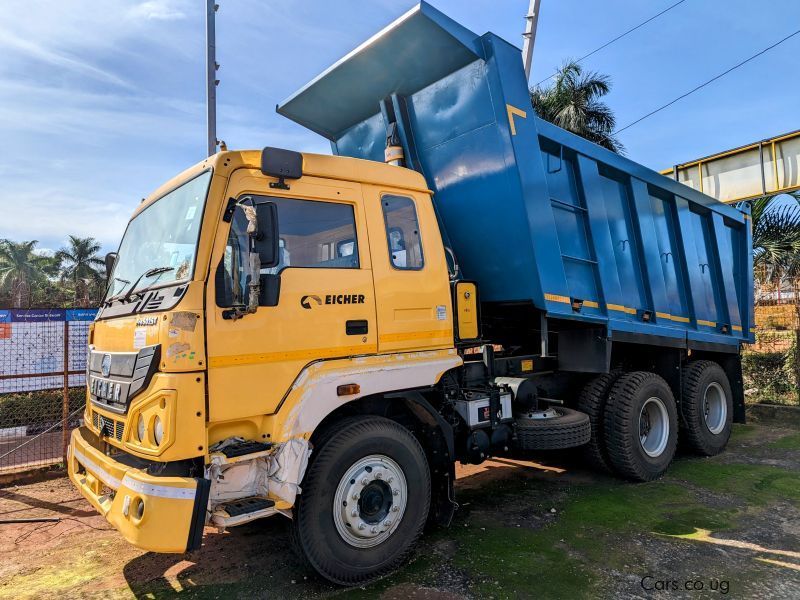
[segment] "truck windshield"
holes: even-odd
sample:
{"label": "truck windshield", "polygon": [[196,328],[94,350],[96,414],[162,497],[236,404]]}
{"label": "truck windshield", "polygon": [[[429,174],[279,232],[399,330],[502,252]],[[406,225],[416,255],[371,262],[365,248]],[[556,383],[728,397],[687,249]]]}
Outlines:
{"label": "truck windshield", "polygon": [[[121,242],[116,263],[106,295],[106,299],[125,293],[138,279],[142,278],[137,287],[141,289],[148,286],[186,280],[193,275],[196,251],[204,206],[211,177],[211,171],[206,171],[167,194],[147,207],[130,222]],[[152,277],[146,275],[152,269]]]}

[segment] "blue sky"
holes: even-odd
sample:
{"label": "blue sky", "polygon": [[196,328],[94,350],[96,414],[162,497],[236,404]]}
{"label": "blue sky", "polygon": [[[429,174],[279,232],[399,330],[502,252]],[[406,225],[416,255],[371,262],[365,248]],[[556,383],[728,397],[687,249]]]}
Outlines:
{"label": "blue sky", "polygon": [[[106,249],[115,249],[127,220],[139,200],[162,182],[205,156],[204,68],[204,3],[200,0],[4,0],[0,32],[0,178],[0,238],[39,239],[43,248],[58,249],[69,233],[98,238]],[[280,146],[301,150],[329,152],[328,142],[275,114],[275,104],[413,5],[413,0],[218,0],[219,119],[218,134],[232,148]],[[606,98],[622,126],[790,33],[800,24],[800,4],[795,0],[686,0],[682,5],[587,60],[585,66],[613,77],[613,92]],[[707,88],[620,134],[629,157],[656,169],[798,128],[797,103],[800,93],[797,62],[800,51],[800,35]],[[582,55],[670,5],[675,0],[543,0],[531,82],[540,81],[565,59]],[[527,0],[433,0],[433,5],[478,33],[492,31],[520,46]]]}

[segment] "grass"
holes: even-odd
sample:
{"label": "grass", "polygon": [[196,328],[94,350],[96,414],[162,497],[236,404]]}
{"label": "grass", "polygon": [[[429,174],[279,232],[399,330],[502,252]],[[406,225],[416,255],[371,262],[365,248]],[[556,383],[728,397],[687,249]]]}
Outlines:
{"label": "grass", "polygon": [[[712,459],[691,458],[675,461],[664,480],[642,484],[622,484],[612,481],[574,485],[568,487],[515,478],[493,482],[491,489],[469,490],[459,496],[469,512],[448,531],[437,536],[455,540],[458,545],[452,564],[471,578],[470,588],[481,596],[500,598],[513,597],[572,598],[593,597],[602,590],[603,579],[611,570],[624,571],[647,569],[647,550],[631,541],[657,535],[689,535],[700,529],[718,532],[737,528],[752,511],[782,500],[800,503],[800,474],[772,466],[753,464],[724,464]],[[759,433],[759,426],[746,425],[734,427],[733,441],[751,440]],[[427,560],[425,569],[417,569],[402,580],[430,581],[437,569]],[[776,449],[796,449],[800,444],[800,434],[791,434],[767,446]],[[525,511],[548,515],[550,505],[558,509],[551,517],[544,517],[546,524],[538,527],[524,518]],[[510,524],[498,523],[498,515],[507,507],[508,513],[524,515]]]}
{"label": "grass", "polygon": [[795,433],[783,437],[769,444],[769,448],[784,450],[800,450],[800,433]]}

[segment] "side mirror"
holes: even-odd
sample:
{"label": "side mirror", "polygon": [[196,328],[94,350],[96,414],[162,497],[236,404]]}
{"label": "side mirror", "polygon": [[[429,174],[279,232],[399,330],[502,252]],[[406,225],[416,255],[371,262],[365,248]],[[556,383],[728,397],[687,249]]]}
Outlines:
{"label": "side mirror", "polygon": [[277,208],[275,204],[270,202],[255,205],[258,229],[255,241],[255,248],[259,255],[260,263],[262,268],[269,268],[277,266],[280,261]]}
{"label": "side mirror", "polygon": [[106,280],[110,279],[112,272],[118,257],[118,254],[115,252],[110,252],[105,255],[104,261],[105,263],[105,270]]}
{"label": "side mirror", "polygon": [[284,179],[299,179],[302,175],[303,157],[301,153],[294,151],[271,147],[266,147],[262,150],[261,161],[261,170],[264,175],[278,178],[278,182],[270,182],[270,187],[280,189],[290,189]]}

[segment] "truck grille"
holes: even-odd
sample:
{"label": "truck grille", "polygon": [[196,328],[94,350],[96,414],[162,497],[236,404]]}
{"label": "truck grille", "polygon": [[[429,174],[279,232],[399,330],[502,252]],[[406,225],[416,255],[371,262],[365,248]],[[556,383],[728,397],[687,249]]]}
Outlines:
{"label": "truck grille", "polygon": [[123,437],[124,423],[123,421],[118,421],[110,417],[94,412],[92,414],[92,422],[95,429],[103,436],[113,438],[121,442]]}

